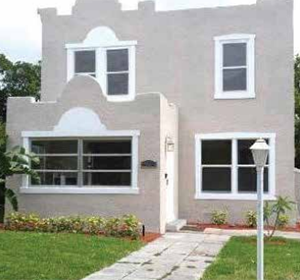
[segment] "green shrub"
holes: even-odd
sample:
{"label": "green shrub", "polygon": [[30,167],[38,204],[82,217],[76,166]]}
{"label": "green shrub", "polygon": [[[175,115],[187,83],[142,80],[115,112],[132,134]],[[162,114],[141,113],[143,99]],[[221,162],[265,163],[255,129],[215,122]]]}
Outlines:
{"label": "green shrub", "polygon": [[253,228],[257,226],[257,215],[255,211],[248,211],[246,214],[246,224],[248,227],[252,227]]}
{"label": "green shrub", "polygon": [[289,216],[287,215],[280,215],[278,219],[278,227],[281,228],[285,228],[289,223]]}
{"label": "green shrub", "polygon": [[57,233],[61,232],[76,233],[82,233],[96,235],[102,234],[102,235],[118,237],[128,237],[134,239],[138,239],[141,234],[141,224],[137,218],[133,215],[128,215],[118,218],[88,217],[65,217],[45,218],[41,218],[37,215],[33,214],[11,213],[8,217],[5,224],[5,229],[16,231],[29,231],[42,232]]}
{"label": "green shrub", "polygon": [[287,213],[292,210],[295,204],[295,202],[290,200],[289,199],[288,197],[284,197],[278,196],[276,201],[272,202],[273,203],[265,202],[264,209],[264,221],[266,225],[268,230],[266,235],[267,239],[271,239],[274,235],[277,229],[284,226],[284,225],[288,224],[289,220]]}
{"label": "green shrub", "polygon": [[228,212],[227,211],[219,210],[215,210],[214,212],[213,210],[212,217],[212,223],[216,225],[223,225],[227,223],[228,216]]}

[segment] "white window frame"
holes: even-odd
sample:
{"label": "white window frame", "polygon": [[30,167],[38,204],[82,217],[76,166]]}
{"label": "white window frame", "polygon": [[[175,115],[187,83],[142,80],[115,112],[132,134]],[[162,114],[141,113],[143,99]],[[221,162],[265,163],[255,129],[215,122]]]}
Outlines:
{"label": "white window frame", "polygon": [[19,192],[26,194],[139,194],[138,181],[138,140],[140,133],[139,131],[111,131],[107,130],[102,133],[88,134],[84,133],[71,134],[53,131],[28,131],[22,133],[23,142],[23,146],[29,153],[30,149],[30,143],[31,139],[37,140],[38,139],[42,140],[51,139],[63,139],[61,138],[72,139],[80,138],[89,139],[99,139],[108,137],[117,139],[118,138],[130,137],[132,142],[132,185],[129,187],[107,187],[95,186],[91,187],[79,186],[61,186],[57,187],[51,186],[31,186],[30,181],[30,176],[23,175],[22,180],[22,186]]}
{"label": "white window frame", "polygon": [[[214,99],[250,99],[256,97],[255,90],[255,39],[256,35],[252,34],[230,34],[232,35],[218,36],[214,38],[215,42],[215,92]],[[232,44],[235,43],[247,43],[247,90],[243,91],[223,91],[223,57],[223,46],[226,44]]]}
{"label": "white window frame", "polygon": [[[102,89],[103,93],[106,97],[108,101],[115,102],[130,101],[134,100],[135,96],[135,83],[136,69],[135,65],[136,47],[136,41],[129,41],[125,42],[121,42],[112,46],[102,46],[84,47],[84,44],[69,44],[66,46],[67,52],[67,83],[75,76],[75,52],[80,51],[96,51],[96,78],[92,77],[89,73],[82,73],[77,75],[89,76],[95,79],[100,85]],[[128,59],[129,65],[128,74],[128,94],[116,95],[107,95],[107,57],[106,52],[109,50],[115,50],[117,49],[128,49]]]}
{"label": "white window frame", "polygon": [[[261,138],[268,139],[270,148],[269,157],[269,188],[268,193],[265,193],[264,198],[267,200],[275,200],[276,186],[275,173],[276,175],[275,166],[275,162],[276,152],[275,148],[276,144],[276,133],[218,133],[214,134],[195,134],[195,172],[196,190],[195,199],[212,200],[257,200],[257,193],[238,193],[238,140],[255,140]],[[205,192],[202,191],[202,140],[231,140],[232,142],[231,184],[231,193]]]}

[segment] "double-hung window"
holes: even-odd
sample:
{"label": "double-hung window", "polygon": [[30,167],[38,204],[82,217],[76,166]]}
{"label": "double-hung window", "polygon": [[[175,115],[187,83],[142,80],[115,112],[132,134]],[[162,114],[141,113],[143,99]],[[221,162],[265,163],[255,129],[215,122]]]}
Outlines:
{"label": "double-hung window", "polygon": [[254,45],[255,35],[236,34],[234,35],[215,37],[215,99],[232,99],[255,98],[255,68],[254,64],[255,56],[255,47]]}
{"label": "double-hung window", "polygon": [[35,139],[30,140],[30,150],[35,153],[40,159],[40,163],[36,164],[32,163],[32,168],[39,174],[40,180],[39,185],[32,179],[30,183],[31,187],[65,187],[91,188],[95,187],[116,188],[126,188],[133,187],[133,171],[136,167],[135,157],[133,157],[133,150],[137,149],[133,145],[132,138],[128,137],[121,138],[71,139]]}
{"label": "double-hung window", "polygon": [[106,47],[82,48],[68,47],[68,81],[72,79],[74,76],[83,75],[88,75],[94,77],[100,84],[103,92],[109,101],[129,101],[134,99],[135,93],[135,45],[130,46]]}
{"label": "double-hung window", "polygon": [[238,133],[226,134],[210,134],[196,135],[196,198],[201,199],[255,199],[257,190],[256,171],[250,148],[258,138],[264,138],[270,146],[270,151],[268,160],[264,170],[264,187],[265,195],[271,198],[275,196],[275,134]]}

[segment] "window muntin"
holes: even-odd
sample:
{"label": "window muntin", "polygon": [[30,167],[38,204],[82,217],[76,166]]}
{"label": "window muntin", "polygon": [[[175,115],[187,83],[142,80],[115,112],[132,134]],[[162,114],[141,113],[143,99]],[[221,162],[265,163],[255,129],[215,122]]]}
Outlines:
{"label": "window muntin", "polygon": [[94,50],[85,50],[81,51],[76,51],[74,52],[75,68],[75,75],[78,74],[83,74],[90,75],[94,77],[96,77],[96,51]]}
{"label": "window muntin", "polygon": [[[256,196],[256,171],[251,152],[249,149],[256,139],[260,138],[264,138],[270,146],[269,158],[265,167],[264,189],[266,194],[271,198],[275,195],[275,163],[274,159],[275,155],[275,134],[269,134],[240,133],[234,134],[226,133],[224,134],[205,134],[196,136],[196,175],[197,189],[196,198],[213,199],[221,198],[224,199],[254,199]],[[230,154],[229,149],[223,148],[230,145],[225,141],[231,142],[231,157],[229,161],[227,157],[224,162],[224,154]],[[220,153],[219,159],[213,159]],[[208,159],[208,154],[210,159]]]}
{"label": "window muntin", "polygon": [[[35,151],[41,160],[39,164],[32,164],[32,168],[37,171],[40,176],[41,181],[40,185],[45,186],[89,186],[130,187],[132,183],[132,137],[119,139],[118,138],[89,140],[82,139],[74,140],[43,140],[31,141],[31,151]],[[31,181],[32,186],[36,186],[36,182]],[[72,152],[70,155],[65,151]],[[60,154],[54,153],[53,152],[61,152]],[[76,150],[74,144],[74,143],[76,143]],[[76,151],[76,154],[72,153]]]}
{"label": "window muntin", "polygon": [[234,34],[225,36],[215,37],[215,67],[216,71],[215,78],[215,99],[230,99],[255,98],[255,81],[254,77],[255,73],[254,60],[255,52],[254,45],[255,35],[247,34]]}

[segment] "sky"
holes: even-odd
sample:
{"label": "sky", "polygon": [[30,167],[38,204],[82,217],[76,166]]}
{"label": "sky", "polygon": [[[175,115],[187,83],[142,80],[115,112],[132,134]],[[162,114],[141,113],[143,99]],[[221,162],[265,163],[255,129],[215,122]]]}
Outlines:
{"label": "sky", "polygon": [[[57,7],[60,14],[70,14],[71,9],[75,2],[75,0],[0,0],[0,53],[3,53],[8,56],[11,60],[15,61],[20,60],[33,62],[38,61],[41,57],[41,23],[39,15],[37,13],[37,8],[53,7]],[[189,8],[200,5],[205,6],[212,5],[212,1],[217,5],[224,3],[229,4],[233,4],[237,3],[242,4],[255,2],[256,0],[156,0],[156,5],[159,10],[174,9]],[[295,0],[295,48],[295,53],[300,53],[300,16],[296,16],[297,14],[300,15],[300,0]],[[119,0],[122,4],[124,9],[135,9],[138,0]]]}

